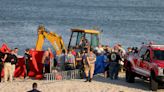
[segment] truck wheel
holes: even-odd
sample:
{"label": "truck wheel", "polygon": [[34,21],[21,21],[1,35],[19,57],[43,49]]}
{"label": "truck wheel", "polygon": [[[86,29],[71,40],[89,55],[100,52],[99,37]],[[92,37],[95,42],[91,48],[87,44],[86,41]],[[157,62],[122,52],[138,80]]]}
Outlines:
{"label": "truck wheel", "polygon": [[134,73],[131,71],[131,68],[128,68],[126,71],[126,81],[129,83],[134,83],[135,79]]}
{"label": "truck wheel", "polygon": [[150,81],[150,89],[153,91],[157,91],[158,87],[158,82],[154,79],[152,75],[151,74]]}

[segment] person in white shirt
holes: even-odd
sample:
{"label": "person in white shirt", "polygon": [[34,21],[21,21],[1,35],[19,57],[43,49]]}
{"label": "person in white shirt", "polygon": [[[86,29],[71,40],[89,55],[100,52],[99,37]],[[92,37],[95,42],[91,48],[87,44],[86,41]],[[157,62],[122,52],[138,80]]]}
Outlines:
{"label": "person in white shirt", "polygon": [[104,50],[101,44],[99,44],[99,46],[94,49],[96,50],[98,54],[102,54],[104,51]]}

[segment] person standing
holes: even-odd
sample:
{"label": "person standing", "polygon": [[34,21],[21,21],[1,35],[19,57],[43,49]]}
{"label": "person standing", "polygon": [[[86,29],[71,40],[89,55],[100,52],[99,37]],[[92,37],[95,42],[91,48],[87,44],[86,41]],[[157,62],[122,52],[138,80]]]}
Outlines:
{"label": "person standing", "polygon": [[32,57],[29,52],[29,49],[26,49],[25,52],[24,56],[25,60],[25,63],[26,69],[24,78],[28,77],[28,74],[30,70],[30,64],[29,63],[32,59]]}
{"label": "person standing", "polygon": [[[86,77],[85,71],[87,67],[88,69],[88,63],[86,57],[87,59],[88,49],[87,51],[86,49],[82,51],[81,58],[82,58],[81,67],[80,69],[82,74],[81,75],[82,78]],[[86,81],[88,81],[88,77],[87,75]]]}
{"label": "person standing", "polygon": [[118,50],[114,50],[113,53],[112,51],[109,57],[110,62],[111,60],[109,68],[110,67],[111,68],[110,71],[110,78],[113,79],[118,79],[118,75],[120,67],[119,60],[120,62],[121,58],[118,52]]}
{"label": "person standing", "polygon": [[42,60],[42,62],[44,66],[43,67],[43,73],[50,73],[50,63],[52,63],[51,60],[53,57],[53,55],[49,47],[46,52],[45,50]]}
{"label": "person standing", "polygon": [[75,60],[75,56],[72,54],[70,48],[68,51],[67,58],[66,56],[67,60],[65,61],[65,65],[68,67],[65,67],[67,71],[68,70],[72,70],[76,68]]}
{"label": "person standing", "polygon": [[14,51],[13,49],[11,53],[13,58],[11,63],[12,69],[12,73],[13,75],[12,74],[14,80],[14,74],[16,65],[18,61],[18,55],[19,57],[18,52],[18,48],[14,48]]}
{"label": "person standing", "polygon": [[[86,77],[86,81],[85,82],[89,81],[90,82],[91,82],[93,77],[95,66],[96,56],[93,52],[93,51],[92,47],[86,57],[87,64],[84,65]],[[90,79],[89,76],[89,71],[90,73]]]}
{"label": "person standing", "polygon": [[61,70],[64,71],[65,71],[65,65],[64,64],[67,60],[67,53],[63,48],[62,53],[59,57],[59,58],[58,62]]}
{"label": "person standing", "polygon": [[12,74],[12,65],[11,67],[12,56],[7,49],[5,52],[4,58],[2,59],[4,62],[4,81],[7,82],[9,76],[9,79],[11,83],[13,79]]}
{"label": "person standing", "polygon": [[14,80],[14,77],[15,67],[18,61],[18,59],[14,52],[14,50],[11,50],[11,57],[12,57],[11,62],[12,70],[11,68],[12,71],[12,75]]}
{"label": "person standing", "polygon": [[4,58],[4,52],[3,54],[0,50],[0,83],[1,81],[1,74],[3,67],[3,63],[2,58]]}
{"label": "person standing", "polygon": [[110,67],[110,62],[108,56],[109,58],[110,52],[107,51],[104,55],[105,68],[104,71],[104,77],[107,78],[109,77],[109,72],[110,68],[109,65]]}

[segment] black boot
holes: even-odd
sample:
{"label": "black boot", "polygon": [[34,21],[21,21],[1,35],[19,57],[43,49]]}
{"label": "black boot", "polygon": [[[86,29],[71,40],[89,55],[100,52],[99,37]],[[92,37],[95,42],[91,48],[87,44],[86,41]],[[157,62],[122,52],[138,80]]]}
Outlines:
{"label": "black boot", "polygon": [[92,78],[91,79],[90,77],[89,82],[92,82]]}
{"label": "black boot", "polygon": [[88,82],[89,80],[87,76],[86,79],[84,82]]}

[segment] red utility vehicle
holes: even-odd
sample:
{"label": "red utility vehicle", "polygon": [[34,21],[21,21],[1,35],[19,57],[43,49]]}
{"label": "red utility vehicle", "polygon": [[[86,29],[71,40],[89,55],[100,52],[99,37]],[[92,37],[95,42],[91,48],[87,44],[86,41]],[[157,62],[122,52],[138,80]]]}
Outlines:
{"label": "red utility vehicle", "polygon": [[164,45],[155,45],[149,44],[151,45],[143,45],[138,52],[139,53],[132,53],[128,55],[125,61],[125,64],[124,64],[126,71],[126,81],[130,83],[134,83],[135,79],[135,77],[139,77],[147,80],[150,81],[150,89],[154,91],[156,91],[157,90],[159,86],[163,86],[164,84]]}

